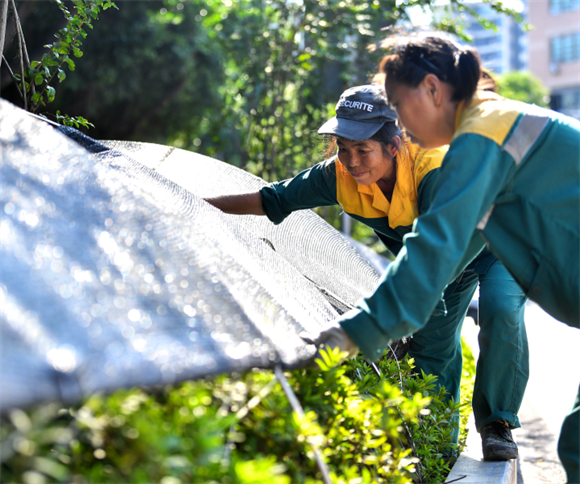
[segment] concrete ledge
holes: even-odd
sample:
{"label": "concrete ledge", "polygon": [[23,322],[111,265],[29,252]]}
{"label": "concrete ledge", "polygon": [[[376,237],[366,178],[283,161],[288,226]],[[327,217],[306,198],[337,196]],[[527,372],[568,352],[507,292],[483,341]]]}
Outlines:
{"label": "concrete ledge", "polygon": [[474,422],[473,415],[471,415],[468,422],[468,428],[469,430],[466,447],[453,467],[445,482],[449,484],[456,482],[459,484],[517,484],[517,460],[490,462],[483,460],[480,437],[475,427]]}

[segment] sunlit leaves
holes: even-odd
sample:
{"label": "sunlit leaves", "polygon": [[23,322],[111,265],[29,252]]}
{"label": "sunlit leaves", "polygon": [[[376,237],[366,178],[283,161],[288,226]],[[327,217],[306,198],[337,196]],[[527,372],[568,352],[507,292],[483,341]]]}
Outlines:
{"label": "sunlit leaves", "polygon": [[[75,482],[83,478],[91,482],[169,482],[312,483],[319,472],[312,453],[313,446],[321,449],[335,483],[407,483],[419,473],[426,482],[443,482],[450,463],[442,451],[450,446],[450,419],[458,406],[444,404],[444,390],[435,391],[434,376],[413,376],[412,360],[381,360],[379,364],[383,377],[379,380],[362,357],[340,364],[343,355],[338,350],[322,353],[325,371],[294,371],[285,373],[305,411],[303,417],[293,413],[281,388],[270,371],[255,370],[241,376],[221,376],[212,380],[189,382],[148,393],[138,389],[118,391],[108,396],[95,395],[73,407],[50,403],[27,412],[19,410],[9,412],[7,420],[0,425],[0,437],[3,443],[3,475],[7,481],[21,482],[24,473],[36,473],[61,482]],[[473,359],[466,350],[469,374],[474,375]]]}

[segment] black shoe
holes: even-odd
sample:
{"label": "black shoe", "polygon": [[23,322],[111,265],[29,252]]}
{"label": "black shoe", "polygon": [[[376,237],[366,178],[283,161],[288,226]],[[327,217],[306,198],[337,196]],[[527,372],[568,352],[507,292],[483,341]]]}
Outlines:
{"label": "black shoe", "polygon": [[481,431],[483,454],[484,460],[491,461],[502,461],[514,459],[518,458],[518,448],[512,437],[511,431],[507,425],[504,425],[502,421],[496,421],[484,426]]}

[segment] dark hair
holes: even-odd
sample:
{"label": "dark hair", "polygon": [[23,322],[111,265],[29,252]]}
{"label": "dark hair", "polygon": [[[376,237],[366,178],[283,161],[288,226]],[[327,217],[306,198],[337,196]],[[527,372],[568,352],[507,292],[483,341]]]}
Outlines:
{"label": "dark hair", "polygon": [[481,62],[477,50],[467,47],[461,47],[443,37],[433,36],[426,37],[408,38],[403,41],[395,40],[383,42],[383,46],[390,49],[391,53],[383,58],[380,67],[380,72],[384,74],[387,82],[392,81],[413,87],[417,87],[423,80],[427,74],[434,74],[442,81],[451,85],[454,89],[452,101],[469,101],[477,89],[481,76]]}

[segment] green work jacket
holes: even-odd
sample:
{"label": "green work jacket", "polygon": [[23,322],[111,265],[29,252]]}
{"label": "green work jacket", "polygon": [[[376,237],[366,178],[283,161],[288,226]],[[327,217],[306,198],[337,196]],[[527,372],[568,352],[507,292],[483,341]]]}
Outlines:
{"label": "green work jacket", "polygon": [[468,106],[460,104],[457,111],[455,133],[432,188],[433,199],[428,209],[417,218],[395,261],[389,265],[373,295],[358,302],[357,308],[341,316],[338,322],[368,358],[373,360],[379,357],[389,341],[414,333],[426,323],[446,286],[486,244],[510,272],[526,294],[556,318],[578,328],[580,317],[580,233],[580,122],[549,110],[502,98],[492,93],[478,92]]}

